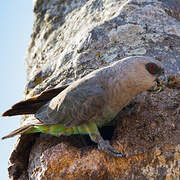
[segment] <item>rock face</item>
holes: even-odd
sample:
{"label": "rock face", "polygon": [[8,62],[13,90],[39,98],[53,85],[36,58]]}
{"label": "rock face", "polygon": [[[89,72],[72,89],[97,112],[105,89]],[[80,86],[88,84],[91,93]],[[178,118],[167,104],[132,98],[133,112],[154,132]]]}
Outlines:
{"label": "rock face", "polygon": [[[71,82],[87,74],[93,70],[111,63],[121,58],[132,55],[146,55],[155,57],[164,63],[168,74],[172,74],[169,81],[169,87],[160,92],[146,92],[135,98],[130,106],[122,111],[110,125],[101,130],[105,137],[110,139],[113,146],[118,150],[126,154],[127,158],[115,158],[98,151],[96,146],[90,142],[87,136],[54,137],[46,135],[25,135],[20,137],[10,157],[9,170],[10,179],[54,179],[153,179],[177,179],[180,175],[179,169],[180,155],[180,52],[180,0],[60,0],[34,0],[34,7],[35,19],[31,42],[28,49],[26,59],[28,83],[27,81],[26,92],[27,97],[37,94],[48,88],[50,88]],[[83,144],[82,138],[87,141]]]}

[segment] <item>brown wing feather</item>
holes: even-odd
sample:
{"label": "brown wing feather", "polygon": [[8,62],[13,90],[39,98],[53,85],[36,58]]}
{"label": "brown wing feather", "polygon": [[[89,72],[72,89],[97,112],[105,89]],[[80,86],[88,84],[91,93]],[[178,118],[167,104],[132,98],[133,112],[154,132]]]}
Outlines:
{"label": "brown wing feather", "polygon": [[50,124],[63,124],[67,126],[67,127],[71,127],[80,125],[84,123],[89,123],[92,119],[93,117],[102,112],[103,108],[105,104],[105,99],[106,95],[104,90],[98,83],[94,85],[90,85],[82,84],[82,85],[70,90],[69,89],[64,91],[65,93],[59,95],[52,99],[48,107],[44,106],[41,108],[39,110],[35,115],[36,118],[43,123]]}
{"label": "brown wing feather", "polygon": [[58,88],[52,89],[47,90],[43,92],[39,95],[33,97],[26,100],[23,100],[15,104],[8,110],[1,115],[3,116],[11,116],[18,115],[29,114],[33,114],[37,112],[39,108],[45,104],[50,100],[56,96],[66,88],[70,85],[65,85]]}

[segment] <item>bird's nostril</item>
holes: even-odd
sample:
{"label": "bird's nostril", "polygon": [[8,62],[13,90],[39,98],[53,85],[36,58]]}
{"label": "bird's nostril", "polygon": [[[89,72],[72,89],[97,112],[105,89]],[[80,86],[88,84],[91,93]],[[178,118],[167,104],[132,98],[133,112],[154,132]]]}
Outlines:
{"label": "bird's nostril", "polygon": [[165,72],[163,68],[161,71],[161,74],[165,74]]}

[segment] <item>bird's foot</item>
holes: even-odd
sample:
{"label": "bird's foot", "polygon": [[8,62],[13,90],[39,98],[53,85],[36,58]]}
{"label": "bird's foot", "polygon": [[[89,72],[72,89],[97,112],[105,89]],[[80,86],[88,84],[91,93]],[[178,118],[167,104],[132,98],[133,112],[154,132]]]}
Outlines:
{"label": "bird's foot", "polygon": [[108,140],[102,140],[104,141],[100,141],[98,144],[98,149],[115,157],[124,157],[126,156],[122,154],[115,149],[111,146]]}

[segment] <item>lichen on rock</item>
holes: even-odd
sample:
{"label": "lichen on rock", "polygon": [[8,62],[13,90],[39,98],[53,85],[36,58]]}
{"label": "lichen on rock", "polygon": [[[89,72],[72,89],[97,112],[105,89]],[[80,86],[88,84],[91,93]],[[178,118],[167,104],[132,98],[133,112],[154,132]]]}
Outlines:
{"label": "lichen on rock", "polygon": [[[122,111],[110,125],[110,129],[102,130],[105,136],[111,131],[111,143],[117,150],[126,154],[128,158],[115,158],[98,151],[97,147],[88,140],[87,137],[77,136],[65,137],[63,136],[59,138],[45,135],[24,135],[19,138],[17,143],[10,158],[9,173],[11,179],[178,179],[180,176],[179,170],[180,154],[180,105],[179,77],[180,71],[180,19],[179,15],[180,9],[180,5],[178,0],[106,0],[43,0],[36,0],[34,3],[34,12],[35,18],[33,31],[31,41],[26,55],[27,73],[27,80],[26,91],[27,97],[35,95],[46,89],[62,85],[73,81],[86,75],[95,69],[108,65],[121,58],[131,55],[141,55],[152,56],[161,61],[165,64],[166,70],[169,75],[169,82],[168,87],[159,92],[145,92],[134,99],[132,104]],[[86,138],[86,144],[84,144],[82,138]]]}

